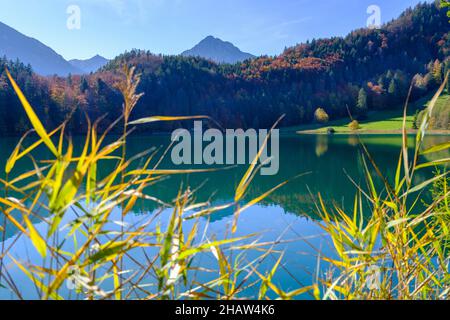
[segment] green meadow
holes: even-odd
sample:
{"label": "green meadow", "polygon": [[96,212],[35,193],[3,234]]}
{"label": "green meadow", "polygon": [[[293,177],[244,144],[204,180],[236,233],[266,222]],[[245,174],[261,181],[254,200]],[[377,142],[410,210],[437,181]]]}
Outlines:
{"label": "green meadow", "polygon": [[[301,134],[326,134],[329,128],[333,128],[336,134],[400,134],[403,124],[403,107],[399,105],[398,109],[390,110],[372,111],[368,113],[367,119],[359,122],[360,126],[360,130],[352,130],[349,128],[350,118],[334,120],[326,124],[311,124],[287,128],[284,132],[297,132]],[[429,105],[430,97],[426,97],[411,104],[408,108],[406,118],[406,128],[409,130],[414,130],[414,123],[417,111],[422,112]],[[437,101],[435,107],[435,112],[441,115],[450,114],[450,94],[444,93]],[[436,133],[446,133],[445,130],[436,130]]]}

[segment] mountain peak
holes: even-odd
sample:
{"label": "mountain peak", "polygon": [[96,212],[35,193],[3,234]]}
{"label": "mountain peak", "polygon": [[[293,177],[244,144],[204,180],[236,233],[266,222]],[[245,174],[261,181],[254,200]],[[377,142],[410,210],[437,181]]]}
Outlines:
{"label": "mountain peak", "polygon": [[209,35],[201,41],[195,46],[191,49],[183,52],[181,55],[186,56],[198,56],[204,58],[209,59],[218,63],[229,63],[233,64],[239,62],[249,59],[254,58],[254,56],[248,53],[243,52],[238,48],[231,43],[222,40],[211,35]]}
{"label": "mountain peak", "polygon": [[96,55],[89,59],[83,60],[78,59],[74,59],[69,61],[70,64],[78,69],[82,70],[85,73],[89,73],[94,72],[106,65],[109,61],[109,60],[105,58],[98,54],[96,54]]}

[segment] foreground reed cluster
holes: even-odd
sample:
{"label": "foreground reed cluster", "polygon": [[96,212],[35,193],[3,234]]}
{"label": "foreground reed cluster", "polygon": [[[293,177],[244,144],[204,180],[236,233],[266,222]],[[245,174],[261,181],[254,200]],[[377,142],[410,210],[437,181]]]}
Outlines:
{"label": "foreground reed cluster", "polygon": [[[355,199],[353,212],[345,212],[339,207],[327,208],[319,198],[318,211],[323,220],[322,227],[331,238],[336,252],[336,258],[324,258],[330,265],[330,271],[325,278],[320,281],[323,285],[323,299],[420,299],[433,300],[450,298],[450,253],[449,240],[450,196],[448,170],[450,141],[424,149],[423,142],[434,107],[448,80],[448,74],[446,80],[432,100],[416,134],[414,151],[408,150],[408,136],[406,130],[406,104],[403,128],[403,144],[399,159],[394,181],[389,181],[380,170],[364,145],[362,146],[367,188],[354,184],[358,191]],[[436,168],[434,176],[425,181],[414,179],[418,171],[430,169]],[[432,203],[424,203],[423,198],[431,189]],[[433,160],[420,163],[420,158],[437,154]],[[439,157],[442,153],[447,155],[446,159]],[[378,185],[375,180],[382,181]]]}
{"label": "foreground reed cluster", "polygon": [[[224,299],[252,298],[265,299],[296,299],[307,293],[318,299],[447,299],[450,288],[448,247],[450,214],[447,171],[417,185],[413,184],[415,171],[437,166],[445,169],[449,158],[419,163],[419,156],[449,149],[450,142],[424,150],[421,146],[434,103],[443,89],[444,84],[431,104],[416,138],[416,146],[412,158],[408,149],[406,129],[395,181],[387,181],[363,145],[368,189],[356,185],[354,212],[348,213],[337,207],[328,209],[319,196],[316,207],[324,221],[318,222],[334,245],[336,254],[332,258],[317,254],[327,271],[324,278],[318,271],[311,285],[286,292],[272,281],[283,264],[283,253],[276,250],[276,242],[259,242],[258,234],[235,237],[240,214],[289,182],[284,182],[254,199],[244,201],[249,186],[260,168],[257,164],[262,151],[248,168],[236,190],[233,202],[216,206],[196,202],[195,191],[181,185],[177,197],[169,204],[152,196],[152,189],[158,188],[158,183],[170,176],[209,170],[159,170],[162,159],[158,149],[150,149],[131,157],[127,157],[126,142],[132,126],[159,121],[189,120],[189,117],[150,117],[129,123],[129,117],[141,95],[136,93],[139,77],[133,68],[124,70],[124,80],[118,86],[124,97],[124,115],[99,135],[97,128],[101,119],[90,125],[81,153],[76,154],[71,138],[65,131],[65,123],[53,131],[48,132],[9,73],[9,78],[38,137],[26,145],[30,132],[22,138],[6,163],[6,178],[1,180],[4,192],[0,199],[0,207],[3,222],[0,230],[5,234],[7,226],[12,226],[19,231],[10,245],[1,244],[0,285],[11,292],[12,298],[65,299]],[[208,216],[225,209],[234,210],[234,220],[226,237],[216,239],[208,233]],[[137,220],[127,218],[139,201],[154,201],[161,209]],[[22,237],[31,244],[40,259],[16,258],[10,252]],[[19,283],[9,271],[11,265],[17,267],[27,276],[32,293],[23,291],[25,284]],[[434,201],[418,212],[421,194],[434,186]],[[30,160],[34,169],[27,172],[14,172],[16,162]],[[123,136],[112,141],[106,137],[114,127],[124,124]],[[213,254],[215,261],[215,268],[204,267],[198,261],[206,254]],[[105,161],[115,162],[114,168],[104,176],[99,176],[98,169]],[[269,256],[276,261],[269,271],[258,268]],[[45,160],[36,158],[35,153],[44,148],[53,156]],[[374,181],[373,170],[383,182],[380,190]],[[376,270],[381,280],[367,284]],[[251,288],[256,294],[247,296]]]}

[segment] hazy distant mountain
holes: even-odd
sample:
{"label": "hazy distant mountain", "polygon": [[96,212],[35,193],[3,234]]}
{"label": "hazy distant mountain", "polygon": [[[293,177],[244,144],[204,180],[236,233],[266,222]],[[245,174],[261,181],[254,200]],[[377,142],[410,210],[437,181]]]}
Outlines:
{"label": "hazy distant mountain", "polygon": [[97,70],[106,65],[109,61],[109,60],[99,55],[98,55],[86,60],[81,60],[77,59],[69,60],[70,64],[76,68],[84,72],[85,73],[89,73],[97,71]]}
{"label": "hazy distant mountain", "polygon": [[12,61],[17,59],[26,64],[30,64],[35,72],[42,75],[53,75],[55,74],[63,76],[70,74],[68,73],[77,74],[82,72],[73,66],[52,49],[35,39],[24,35],[12,28],[0,22],[0,56],[5,56]]}
{"label": "hazy distant mountain", "polygon": [[183,56],[197,56],[208,59],[212,60],[219,63],[235,63],[243,61],[247,59],[253,58],[255,57],[251,54],[243,52],[238,48],[231,43],[230,42],[226,42],[212,36],[208,36],[193,48],[182,53]]}

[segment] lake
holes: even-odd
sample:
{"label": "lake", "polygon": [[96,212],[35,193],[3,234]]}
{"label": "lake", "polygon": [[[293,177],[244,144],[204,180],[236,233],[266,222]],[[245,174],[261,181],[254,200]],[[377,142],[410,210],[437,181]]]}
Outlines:
{"label": "lake", "polygon": [[[316,205],[319,191],[327,206],[337,205],[351,211],[353,206],[356,190],[349,177],[365,188],[364,169],[358,137],[350,136],[281,135],[280,140],[280,170],[276,176],[256,176],[250,187],[246,200],[250,200],[257,197],[282,182],[303,173],[307,174],[293,180],[257,205],[242,213],[240,217],[236,236],[258,233],[260,241],[280,241],[276,249],[285,252],[282,267],[276,275],[275,280],[286,292],[312,283],[316,276],[315,272],[318,261],[318,252],[333,255],[333,249],[319,227]],[[235,168],[213,172],[175,176],[163,181],[146,191],[150,195],[168,203],[177,195],[181,186],[196,190],[196,202],[210,201],[213,205],[225,204],[233,201],[235,190],[247,168],[246,166],[239,166]],[[393,180],[400,152],[401,136],[374,135],[361,137],[383,173],[388,180]],[[6,239],[2,245],[6,248],[14,244],[9,253],[17,259],[38,264],[39,257],[27,240],[16,237],[18,231],[8,224],[5,234],[0,239]],[[209,221],[204,217],[203,225],[209,222],[208,235],[219,239],[229,231],[233,218],[233,210],[224,210],[211,216]],[[170,137],[164,136],[129,137],[127,147],[128,155],[137,154],[153,146],[168,146]],[[27,277],[8,259],[4,259],[9,274],[23,293],[24,298],[35,298],[35,289]],[[127,223],[137,223],[146,216],[151,215],[159,210],[158,203],[141,201],[136,206],[127,219]],[[4,168],[5,162],[18,139],[2,138],[0,142],[0,167]],[[214,268],[214,255],[205,253],[198,263],[205,267]],[[426,138],[426,146],[449,141],[449,136],[431,136]],[[278,257],[275,255],[267,257],[262,263],[263,267],[269,267],[275,263]],[[0,299],[18,298],[5,289],[0,288]],[[15,173],[30,169],[30,163],[24,161],[15,168]],[[166,209],[159,218],[162,229],[167,223],[167,219],[170,209]],[[432,172],[424,172],[415,176],[416,183],[427,178]],[[161,163],[161,168],[168,169],[177,168],[167,159]],[[62,289],[62,295],[68,298],[77,298],[69,289]],[[242,295],[252,297],[258,288],[249,288]],[[106,164],[99,169],[100,176],[112,168]],[[133,269],[133,263],[130,259],[128,268]],[[201,279],[207,281],[209,275],[203,275]],[[306,300],[312,296],[305,295]],[[38,229],[43,227],[37,223]],[[134,259],[144,259],[138,256]],[[247,258],[251,259],[253,253]]]}

